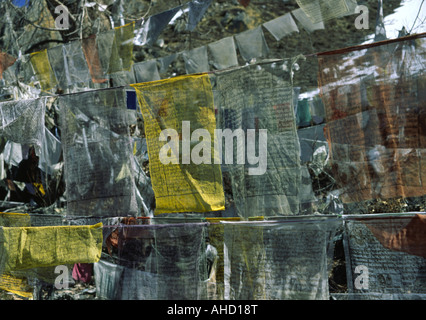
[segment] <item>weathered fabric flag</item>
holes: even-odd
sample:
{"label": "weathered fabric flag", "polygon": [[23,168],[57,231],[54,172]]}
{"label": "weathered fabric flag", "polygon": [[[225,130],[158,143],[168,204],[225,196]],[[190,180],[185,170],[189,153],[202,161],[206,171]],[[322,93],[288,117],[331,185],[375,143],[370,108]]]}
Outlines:
{"label": "weathered fabric flag", "polygon": [[187,51],[182,52],[182,56],[185,62],[185,67],[187,75],[188,74],[208,72],[209,71],[208,54],[206,46],[203,46]]}
{"label": "weathered fabric flag", "polygon": [[[0,289],[13,293],[25,298],[32,298],[33,294],[33,289],[30,285],[28,280],[26,276],[19,275],[12,272],[1,272],[0,268]],[[30,215],[21,213],[6,213],[2,212],[0,215],[0,227],[27,227],[31,226],[31,222]]]}
{"label": "weathered fabric flag", "polygon": [[328,20],[341,17],[349,13],[349,8],[345,0],[296,0],[300,7],[310,19],[312,23],[317,23]]}
{"label": "weathered fabric flag", "polygon": [[84,54],[89,70],[93,83],[103,83],[107,82],[106,76],[103,70],[98,46],[97,45],[97,35],[92,35],[86,38],[81,41],[82,47]]}
{"label": "weathered fabric flag", "polygon": [[0,269],[6,272],[67,264],[79,263],[92,263],[96,262],[100,259],[102,247],[102,223],[90,226],[60,226],[38,227],[4,227],[0,228]]}
{"label": "weathered fabric flag", "polygon": [[95,278],[99,280],[97,290],[101,296],[112,299],[133,300],[168,300],[172,299],[187,300],[194,300],[201,299],[206,296],[206,288],[203,284],[207,278],[206,249],[205,241],[207,223],[177,223],[175,224],[147,225],[122,225],[117,227],[116,241],[117,253],[116,265],[102,261],[95,264]]}
{"label": "weathered fabric flag", "polygon": [[89,82],[91,82],[91,78],[86,60],[83,53],[82,46],[80,41],[73,41],[66,44],[48,49],[47,51],[50,63],[58,83],[62,90],[64,90],[73,85],[88,86]]}
{"label": "weathered fabric flag", "polygon": [[60,96],[59,103],[61,107],[60,122],[64,160],[64,176],[67,187],[67,214],[71,216],[135,216],[138,211],[133,173],[133,149],[129,131],[129,119],[127,110],[126,95],[124,88],[119,88],[78,93]]}
{"label": "weathered fabric flag", "polygon": [[186,29],[193,32],[200,20],[201,20],[212,1],[213,0],[194,0],[188,3],[189,14],[188,15],[188,20],[187,24]]}
{"label": "weathered fabric flag", "polygon": [[224,265],[225,261],[224,250],[224,225],[220,222],[225,221],[230,222],[234,221],[239,221],[242,219],[238,217],[232,217],[228,218],[222,217],[224,218],[205,218],[209,222],[208,229],[208,235],[209,243],[216,249],[217,255],[215,270],[215,290],[213,295],[215,299],[222,300],[224,299],[225,288],[224,277]]}
{"label": "weathered fabric flag", "polygon": [[153,46],[162,32],[166,27],[174,16],[181,10],[182,6],[178,6],[169,10],[151,16],[145,21],[143,21],[143,24],[140,30],[138,30],[135,38],[135,42],[139,45],[144,46]]}
{"label": "weathered fabric flag", "polygon": [[[108,30],[110,31],[102,32],[96,35],[96,45],[98,49],[100,62],[102,68],[103,74],[107,75],[109,73],[110,69],[111,57],[113,50],[116,50],[115,39],[115,30]],[[116,52],[113,53],[116,54]]]}
{"label": "weathered fabric flag", "polygon": [[203,212],[224,210],[224,195],[220,165],[215,162],[214,144],[215,136],[214,131],[216,124],[212,90],[208,74],[197,74],[132,85],[136,90],[144,121],[149,157],[149,168],[156,200],[155,214],[179,212]]}
{"label": "weathered fabric flag", "polygon": [[16,58],[10,55],[5,52],[0,52],[0,79],[3,79],[3,73],[6,69],[14,64],[16,60]]}
{"label": "weathered fabric flag", "polygon": [[0,103],[1,113],[1,119],[0,135],[15,143],[30,145],[34,145],[37,155],[40,156],[45,138],[45,111],[46,101],[51,98],[42,97],[44,98],[10,101]]}
{"label": "weathered fabric flag", "polygon": [[301,300],[329,300],[328,276],[334,251],[333,237],[341,223],[336,217],[299,217],[274,221],[232,222],[221,222],[224,226],[224,259],[225,289],[224,296],[225,300],[288,300],[292,299]]}
{"label": "weathered fabric flag", "polygon": [[211,57],[213,67],[218,70],[224,69],[232,67],[238,66],[238,61],[235,44],[234,37],[226,37],[212,43],[208,45],[209,53]]}
{"label": "weathered fabric flag", "polygon": [[269,50],[268,46],[264,37],[263,31],[261,26],[257,27],[257,28],[245,31],[238,34],[234,36],[240,53],[244,60],[247,61],[258,58],[267,58]]}
{"label": "weathered fabric flag", "polygon": [[158,71],[157,63],[158,62],[154,59],[150,60],[137,63],[133,65],[133,69],[135,76],[136,83],[146,82],[151,81],[160,80],[160,75]]}
{"label": "weathered fabric flag", "polygon": [[36,75],[39,81],[42,90],[47,91],[53,89],[57,84],[57,80],[50,64],[47,52],[46,48],[45,50],[30,54],[30,61]]}
{"label": "weathered fabric flag", "polygon": [[425,93],[426,77],[423,66],[425,61],[426,43],[424,34],[374,44],[354,47],[326,53],[319,55],[319,84],[326,112],[327,123],[325,133],[329,146],[333,174],[340,189],[342,200],[347,203],[379,198],[412,197],[426,195],[425,177],[426,131]]}
{"label": "weathered fabric flag", "polygon": [[367,299],[406,300],[426,299],[426,272],[424,268],[426,259],[426,218],[425,214],[401,213],[391,213],[387,214],[351,215],[344,216],[344,235],[346,259],[346,270],[349,298]]}
{"label": "weathered fabric flag", "polygon": [[263,24],[263,25],[274,37],[277,41],[281,40],[284,36],[288,35],[294,32],[299,32],[299,30],[291,14],[289,13],[286,14],[275,19],[269,21]]}
{"label": "weathered fabric flag", "polygon": [[129,71],[133,63],[133,52],[135,21],[122,26],[114,28],[114,41],[112,47],[109,65],[109,73],[113,73],[125,70],[125,71]]}
{"label": "weathered fabric flag", "polygon": [[325,28],[324,25],[323,21],[317,22],[318,23],[313,23],[301,8],[300,8],[293,10],[292,13],[294,16],[299,22],[307,32],[311,33],[316,30],[320,30]]}
{"label": "weathered fabric flag", "polygon": [[293,103],[293,91],[291,79],[292,60],[279,60],[275,62],[260,63],[238,68],[214,72],[211,76],[217,98],[216,103],[219,118],[218,126],[221,130],[222,135],[218,141],[219,147],[223,149],[222,158],[222,165],[229,175],[232,188],[233,198],[238,215],[243,218],[258,216],[294,215],[299,213],[299,192],[301,175],[300,156],[300,148],[297,134]]}

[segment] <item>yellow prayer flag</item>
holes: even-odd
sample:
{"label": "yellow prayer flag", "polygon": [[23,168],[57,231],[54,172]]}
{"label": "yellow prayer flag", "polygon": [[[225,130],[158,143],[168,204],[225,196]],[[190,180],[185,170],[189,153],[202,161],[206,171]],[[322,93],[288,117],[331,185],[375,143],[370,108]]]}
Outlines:
{"label": "yellow prayer flag", "polygon": [[[149,165],[152,184],[156,199],[156,205],[155,214],[179,212],[205,212],[223,210],[225,202],[222,180],[221,168],[215,158],[214,146],[216,121],[213,103],[213,94],[208,74],[196,74],[131,85],[136,89],[141,110],[144,120],[149,158]],[[160,156],[160,152],[165,155],[164,149],[170,143],[166,141],[159,141],[160,136],[164,138],[168,132],[175,136],[172,144],[179,149],[168,150],[172,163],[164,164],[164,157]],[[203,129],[196,132],[203,132],[203,151],[204,161],[200,163],[193,163],[193,157],[199,155],[199,137],[191,140],[190,134],[198,129]]]}
{"label": "yellow prayer flag", "polygon": [[34,71],[38,78],[40,83],[42,90],[46,91],[51,89],[57,85],[57,80],[54,74],[52,69],[48,58],[47,49],[41,51],[30,54],[30,60],[33,67]]}
{"label": "yellow prayer flag", "polygon": [[109,67],[109,73],[113,73],[125,70],[126,71],[130,71],[133,61],[133,47],[134,33],[135,21],[122,26],[114,28],[115,32]]}
{"label": "yellow prayer flag", "polygon": [[25,298],[29,298],[29,299],[33,297],[33,289],[28,283],[28,282],[27,278],[23,277],[18,277],[8,273],[5,273],[0,275],[0,289],[7,291]]}
{"label": "yellow prayer flag", "polygon": [[36,268],[78,263],[93,263],[99,261],[101,255],[103,234],[102,236],[102,223],[89,226],[58,226],[36,227],[6,227],[0,228],[0,271],[6,272]]}

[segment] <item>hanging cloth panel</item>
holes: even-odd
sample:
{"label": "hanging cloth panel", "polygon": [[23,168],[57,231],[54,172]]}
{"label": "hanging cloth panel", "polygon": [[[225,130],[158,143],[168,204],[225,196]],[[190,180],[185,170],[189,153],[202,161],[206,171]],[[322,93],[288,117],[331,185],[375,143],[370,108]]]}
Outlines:
{"label": "hanging cloth panel", "polygon": [[197,25],[204,15],[206,11],[210,5],[212,1],[213,0],[193,0],[188,3],[189,14],[188,15],[188,22],[186,28],[189,31],[194,31]]}
{"label": "hanging cloth panel", "polygon": [[48,91],[52,89],[57,85],[57,81],[53,71],[50,64],[47,52],[47,50],[43,50],[30,55],[30,61],[36,75],[39,81],[41,89],[44,91]]}
{"label": "hanging cloth panel", "polygon": [[81,41],[73,41],[63,46],[67,70],[67,76],[69,85],[74,85],[87,86],[91,81],[91,77],[87,63],[82,49],[82,45]]}
{"label": "hanging cloth panel", "polygon": [[189,74],[208,72],[209,70],[208,55],[206,46],[203,46],[187,51],[182,52],[182,57],[184,58],[185,64],[186,73]]}
{"label": "hanging cloth panel", "polygon": [[64,90],[74,85],[88,85],[91,79],[88,67],[82,50],[80,41],[73,41],[64,45],[51,48],[47,50],[49,60],[60,88]]}
{"label": "hanging cloth panel", "polygon": [[33,293],[34,287],[30,286],[26,277],[22,277],[16,276],[10,273],[5,273],[0,275],[0,289],[10,292],[24,298],[29,299],[33,298]]}
{"label": "hanging cloth panel", "polygon": [[129,132],[129,117],[126,107],[126,93],[123,88],[71,94],[58,97],[61,108],[60,121],[64,159],[64,175],[67,188],[67,214],[71,216],[135,216],[138,210],[137,206],[133,173],[133,150]]}
{"label": "hanging cloth panel", "polygon": [[341,17],[349,13],[349,8],[345,0],[296,0],[300,7],[310,19],[312,23],[317,23],[328,20]]}
{"label": "hanging cloth panel", "polygon": [[136,43],[141,46],[146,46],[150,47],[154,45],[160,35],[172,19],[183,6],[178,6],[178,7],[156,14],[149,17],[143,24],[141,30],[138,30],[135,40]]}
{"label": "hanging cloth panel", "polygon": [[424,267],[426,260],[426,218],[425,214],[400,213],[378,214],[344,216],[344,235],[348,290],[348,299],[359,299],[414,300],[426,298],[426,272]]}
{"label": "hanging cloth panel", "polygon": [[6,139],[16,143],[30,145],[34,145],[38,156],[41,154],[42,146],[44,142],[45,107],[47,98],[43,97],[43,98],[24,100],[12,101],[0,103],[1,117],[0,135],[4,136]]}
{"label": "hanging cloth panel", "polygon": [[312,22],[302,9],[298,8],[300,9],[293,10],[292,13],[294,16],[299,22],[307,32],[312,33],[313,31],[318,30],[325,29],[324,24],[322,21],[317,23],[312,23]]}
{"label": "hanging cloth panel", "polygon": [[103,70],[99,52],[97,44],[97,35],[93,35],[89,37],[82,40],[82,47],[84,54],[89,70],[91,77],[93,83],[103,83],[107,82],[106,76]]}
{"label": "hanging cloth panel", "polygon": [[134,64],[133,68],[135,75],[136,83],[139,83],[151,81],[160,80],[160,76],[158,71],[157,62],[157,61],[153,59],[154,60],[150,60]]}
{"label": "hanging cloth panel", "polygon": [[59,87],[63,90],[67,89],[69,85],[69,80],[67,68],[65,59],[64,50],[62,45],[58,46],[47,49],[47,53],[51,66],[56,78]]}
{"label": "hanging cloth panel", "polygon": [[225,300],[329,300],[328,281],[328,274],[330,270],[334,250],[333,237],[341,223],[335,217],[326,219],[304,218],[285,219],[281,221],[229,222],[222,222],[224,226],[225,282]]}
{"label": "hanging cloth panel", "polygon": [[3,72],[8,68],[14,64],[16,60],[16,58],[4,52],[0,52],[0,79],[3,79]]}
{"label": "hanging cloth panel", "polygon": [[[96,35],[96,45],[99,53],[99,57],[103,73],[103,74],[108,75],[110,68],[110,63],[113,49],[116,49],[115,42],[115,30],[108,30],[110,31],[103,32]],[[117,55],[116,51],[114,54]]]}
{"label": "hanging cloth panel", "polygon": [[238,61],[234,39],[233,37],[227,37],[220,40],[210,44],[208,46],[209,51],[213,65],[217,70],[226,69],[226,68],[238,66]]}
{"label": "hanging cloth panel", "polygon": [[185,300],[197,300],[206,295],[205,287],[201,285],[207,278],[206,249],[205,243],[207,223],[179,223],[177,224],[145,225],[123,225],[118,227],[118,239],[117,243],[118,253],[118,264],[125,267],[121,290],[121,298],[126,300],[141,299],[151,299],[168,300],[172,299]]}
{"label": "hanging cloth panel", "polygon": [[217,252],[216,273],[215,290],[213,295],[215,298],[215,300],[223,300],[225,291],[224,274],[224,265],[225,261],[224,250],[224,224],[220,223],[223,221],[231,222],[234,221],[239,221],[242,219],[238,217],[232,217],[228,218],[222,217],[224,218],[206,218],[207,222],[209,222],[208,229],[208,233],[209,243],[215,248]]}
{"label": "hanging cloth panel", "polygon": [[426,74],[424,70],[426,46],[425,34],[369,45],[359,46],[326,53],[319,55],[319,84],[325,108],[327,124],[325,128],[325,133],[330,151],[330,158],[334,177],[341,191],[341,199],[347,203],[380,198],[385,199],[399,197],[418,197],[426,194],[426,186],[424,182],[426,178],[425,162],[426,146],[426,118],[424,92],[426,85]]}
{"label": "hanging cloth panel", "polygon": [[[25,298],[32,298],[33,288],[29,285],[27,277],[23,277],[9,272],[3,273],[0,272],[0,289],[13,293]],[[31,226],[30,215],[21,213],[0,213],[0,226],[5,227],[18,227]]]}
{"label": "hanging cloth panel", "polygon": [[266,58],[268,54],[269,50],[266,41],[264,37],[263,31],[261,26],[254,29],[245,31],[239,34],[235,35],[235,37],[238,47],[240,53],[244,60],[247,61],[258,58]]}
{"label": "hanging cloth panel", "polygon": [[114,40],[111,53],[111,57],[109,65],[109,73],[113,73],[121,71],[130,71],[133,61],[133,46],[135,22],[132,22],[123,26],[115,28],[115,33]]}
{"label": "hanging cloth panel", "polygon": [[178,55],[179,54],[173,54],[160,58],[157,59],[160,65],[159,73],[162,74],[166,73],[168,70],[170,65],[177,59]]}
{"label": "hanging cloth panel", "polygon": [[291,14],[289,13],[275,19],[269,21],[263,24],[263,25],[274,37],[277,41],[281,40],[284,36],[288,35],[294,32],[299,32],[299,30]]}
{"label": "hanging cloth panel", "polygon": [[[207,156],[199,165],[193,162],[195,153],[189,149],[190,132],[183,133],[182,128],[184,123],[190,126],[190,130],[201,129],[214,140],[214,131],[216,124],[212,90],[208,74],[182,76],[170,79],[132,85],[136,90],[144,121],[148,150],[150,157],[149,165],[153,188],[156,200],[155,214],[181,212],[203,212],[224,210],[224,195],[220,165],[215,162],[214,144],[210,141],[207,146],[203,143],[203,151]],[[175,138],[169,148],[172,144],[170,161],[173,163],[163,164],[160,158],[160,153],[166,146],[164,142],[159,141],[159,136],[165,133],[176,133]],[[182,151],[174,152],[181,144]],[[180,133],[182,133],[182,140],[178,141]]]}
{"label": "hanging cloth panel", "polygon": [[[236,136],[239,131],[243,131],[241,138],[229,148],[225,134],[223,164],[229,173],[235,205],[238,215],[245,219],[256,216],[290,215],[299,214],[299,190],[301,177],[300,156],[300,148],[296,129],[293,103],[293,91],[291,83],[291,60],[280,60],[272,63],[261,63],[214,73],[215,90],[218,98],[217,103],[219,111],[219,126],[223,133],[229,128]],[[256,153],[259,157],[257,165],[253,160],[249,160],[249,156],[253,151],[245,150],[244,135],[248,138],[249,130],[255,133],[255,141],[246,144],[257,148]],[[227,159],[227,152],[232,151],[235,159],[229,163]],[[263,130],[262,136],[264,141],[260,141],[260,130]],[[223,141],[218,141],[219,146],[223,146]],[[238,156],[243,156],[242,160],[238,160]]]}
{"label": "hanging cloth panel", "polygon": [[97,262],[100,258],[102,247],[102,223],[90,226],[65,226],[43,227],[2,227],[0,230],[0,249],[1,253],[0,270],[7,272],[17,270],[22,270],[34,268],[55,266],[64,264],[83,263],[92,263]]}
{"label": "hanging cloth panel", "polygon": [[120,289],[120,280],[123,273],[124,267],[102,260],[94,263],[94,275],[96,287],[96,298],[103,300],[117,300],[120,296],[119,287]]}

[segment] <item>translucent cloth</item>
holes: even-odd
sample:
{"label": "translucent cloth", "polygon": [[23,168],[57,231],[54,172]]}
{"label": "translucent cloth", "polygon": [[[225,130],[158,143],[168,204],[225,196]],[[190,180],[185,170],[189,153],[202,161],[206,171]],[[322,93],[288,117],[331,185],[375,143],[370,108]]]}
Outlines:
{"label": "translucent cloth", "polygon": [[355,299],[394,299],[398,300],[405,299],[426,299],[426,273],[425,269],[426,257],[426,218],[424,214],[405,213],[398,214],[388,214],[348,215],[343,217],[345,229],[344,238],[348,287],[348,297]]}
{"label": "translucent cloth", "polygon": [[46,101],[48,98],[43,97],[43,98],[23,100],[4,102],[0,103],[0,112],[1,120],[0,135],[13,142],[21,144],[34,145],[36,149],[36,154],[40,156],[45,135],[44,129],[45,119],[45,111]]}
{"label": "translucent cloth", "polygon": [[129,132],[129,119],[126,107],[126,91],[121,88],[78,93],[60,96],[59,101],[61,107],[60,114],[60,123],[64,160],[64,175],[67,188],[67,214],[71,216],[135,216],[138,211],[133,173],[132,145]]}
{"label": "translucent cloth", "polygon": [[135,41],[138,45],[145,46],[153,46],[162,32],[166,27],[174,16],[176,15],[179,10],[181,10],[182,6],[178,6],[169,10],[151,16],[145,21],[144,21],[141,29],[137,31],[137,35],[136,36]]}
{"label": "translucent cloth", "polygon": [[[118,229],[117,238],[117,266],[102,262],[95,266],[95,279],[103,278],[96,284],[99,291],[105,298],[113,296],[117,299],[128,300],[140,299],[149,300],[194,300],[206,298],[206,288],[205,281],[208,277],[206,259],[206,223],[179,223],[177,224],[147,225],[128,225],[114,226]],[[104,272],[105,268],[109,268],[113,272]]]}
{"label": "translucent cloth", "polygon": [[75,263],[92,263],[98,261],[100,258],[102,246],[102,223],[91,226],[64,226],[42,227],[2,227],[0,230],[0,270],[6,272]]}
{"label": "translucent cloth", "polygon": [[263,25],[274,37],[277,41],[281,40],[284,36],[291,34],[293,32],[299,32],[298,28],[290,13],[288,13],[284,15],[269,21],[263,24]]}
{"label": "translucent cloth", "polygon": [[129,72],[133,63],[133,50],[135,21],[122,26],[115,28],[114,41],[112,47],[110,60],[109,65],[109,73],[112,73],[124,70]]}
{"label": "translucent cloth", "polygon": [[150,81],[160,80],[160,76],[158,70],[157,63],[158,62],[154,59],[150,60],[137,63],[133,65],[133,71],[134,69],[136,83],[138,83]]}
{"label": "translucent cloth", "polygon": [[87,38],[86,38],[81,41],[82,48],[89,70],[93,83],[103,83],[107,82],[106,75],[103,69],[100,55],[99,48],[97,45],[97,35],[93,35]]}
{"label": "translucent cloth", "polygon": [[331,261],[334,247],[333,238],[341,222],[334,217],[324,218],[307,217],[309,218],[294,217],[275,221],[235,222],[221,222],[224,226],[224,250],[225,262],[224,266],[225,288],[224,300],[281,300],[294,299],[325,300],[329,299],[328,283],[328,273],[331,267]]}
{"label": "translucent cloth", "polygon": [[209,71],[208,54],[206,46],[203,46],[187,51],[182,52],[182,56],[185,62],[186,73],[189,74],[207,72]]}
{"label": "translucent cloth", "polygon": [[0,79],[3,79],[3,72],[8,68],[14,64],[16,60],[16,58],[10,55],[5,52],[0,52]]}
{"label": "translucent cloth", "polygon": [[118,300],[120,296],[121,292],[117,292],[121,288],[120,283],[124,268],[124,267],[102,260],[94,263],[94,275],[96,287],[96,298],[103,300]]}
{"label": "translucent cloth", "polygon": [[349,13],[349,8],[347,4],[346,0],[296,0],[300,7],[305,13],[313,23],[317,23],[335,18],[341,17]]}
{"label": "translucent cloth", "polygon": [[[293,92],[290,71],[292,67],[290,60],[281,60],[274,62],[267,62],[221,71],[216,71],[211,76],[216,99],[215,103],[218,109],[218,126],[222,131],[229,130],[235,135],[242,130],[242,137],[229,141],[225,135],[221,142],[218,138],[218,146],[224,150],[222,156],[222,166],[229,172],[234,202],[238,216],[245,218],[259,216],[294,215],[299,213],[301,172],[300,161],[300,148],[296,129],[293,102]],[[266,134],[266,141],[260,141],[260,129]],[[257,165],[252,158],[254,150],[258,159]],[[249,129],[254,135],[254,139],[249,140]],[[227,159],[231,151],[234,159]]]}
{"label": "translucent cloth", "polygon": [[188,3],[189,14],[188,15],[188,20],[187,24],[186,29],[193,32],[197,25],[204,15],[206,11],[210,5],[212,1],[213,0],[193,0]]}
{"label": "translucent cloth", "polygon": [[316,30],[320,30],[325,28],[323,22],[321,21],[322,22],[313,23],[301,8],[297,9],[296,9],[291,12],[293,15],[299,22],[307,32],[311,33]]}
{"label": "translucent cloth", "polygon": [[325,135],[330,148],[330,159],[334,177],[341,192],[341,199],[347,203],[380,198],[384,199],[398,197],[414,197],[426,194],[425,176],[426,132],[426,101],[425,97],[426,77],[424,69],[426,47],[425,34],[378,43],[344,49],[319,55],[319,83],[326,113]]}
{"label": "translucent cloth", "polygon": [[177,59],[179,55],[176,53],[177,54],[173,54],[163,57],[157,59],[160,65],[159,72],[161,74],[163,74],[167,72],[170,65]]}
{"label": "translucent cloth", "polygon": [[230,218],[205,218],[209,222],[208,229],[208,241],[217,251],[216,275],[215,280],[215,290],[214,295],[215,299],[222,300],[224,299],[224,291],[225,287],[224,278],[224,265],[225,261],[224,250],[224,225],[219,222],[226,221],[239,221],[242,219],[238,217],[232,217]]}
{"label": "translucent cloth", "polygon": [[112,54],[113,48],[116,49],[116,46],[114,41],[115,37],[115,30],[108,30],[110,31],[103,32],[96,35],[96,46],[99,53],[99,57],[102,70],[104,75],[108,74],[110,70],[110,59]]}
{"label": "translucent cloth", "polygon": [[[222,177],[220,165],[215,162],[214,144],[215,114],[213,103],[213,95],[209,78],[205,73],[199,75],[181,76],[169,79],[132,85],[136,90],[140,107],[144,120],[146,138],[149,156],[149,168],[156,200],[155,214],[181,212],[204,212],[224,210],[224,195],[222,183]],[[190,135],[197,129],[203,129],[204,134],[210,134],[210,140],[202,151],[210,154],[199,164],[194,163],[194,156],[199,156],[195,152],[197,146],[193,147],[194,139]],[[159,141],[160,136],[164,138],[169,132],[173,138],[172,143]],[[164,164],[165,155],[164,150],[168,146],[167,157],[171,162]],[[183,133],[184,123],[188,125]]]}
{"label": "translucent cloth", "polygon": [[110,79],[111,87],[117,87],[126,86],[130,84],[135,83],[135,75],[133,71],[134,70],[128,71],[122,70],[124,71],[120,71],[113,73],[109,74]]}
{"label": "translucent cloth", "polygon": [[43,91],[48,91],[54,88],[57,84],[57,80],[50,64],[46,48],[45,50],[30,54],[30,61],[34,71],[39,81],[40,86]]}
{"label": "translucent cloth", "polygon": [[62,215],[48,214],[39,214],[31,213],[30,216],[31,226],[33,227],[46,226],[60,226],[65,224],[63,221],[63,217]]}
{"label": "translucent cloth", "polygon": [[74,85],[87,85],[91,80],[88,66],[82,49],[82,45],[80,41],[72,41],[67,44],[51,48],[47,50],[50,63],[58,83],[58,84],[63,91]]}
{"label": "translucent cloth", "polygon": [[260,58],[266,58],[268,55],[269,49],[266,42],[261,25],[259,27],[239,33],[234,36],[239,50],[239,52],[245,61],[249,61],[253,59]]}
{"label": "translucent cloth", "polygon": [[227,37],[219,40],[208,45],[209,53],[211,58],[211,62],[214,68],[219,70],[228,68],[238,66],[238,61],[234,39],[234,37]]}

